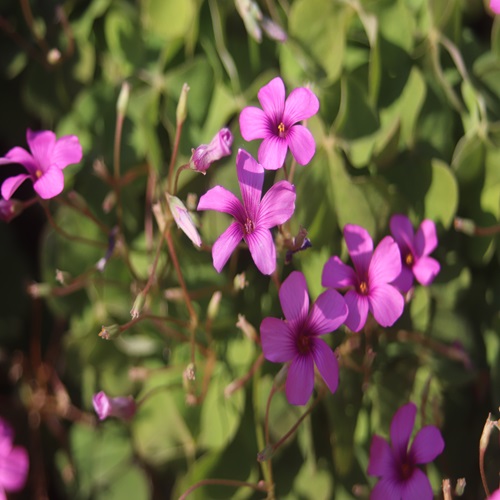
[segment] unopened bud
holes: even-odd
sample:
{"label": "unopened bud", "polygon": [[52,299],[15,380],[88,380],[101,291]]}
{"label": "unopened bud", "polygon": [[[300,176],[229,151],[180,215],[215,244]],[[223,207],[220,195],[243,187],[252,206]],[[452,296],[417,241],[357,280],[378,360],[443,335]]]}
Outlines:
{"label": "unopened bud", "polygon": [[183,291],[180,287],[176,287],[174,288],[170,288],[165,290],[164,293],[164,297],[168,300],[174,302],[183,302],[184,300],[184,296]]}
{"label": "unopened bud", "polygon": [[239,314],[238,317],[238,321],[236,324],[237,327],[240,328],[246,337],[254,342],[258,343],[259,341],[257,333],[255,329],[246,319],[244,315]]}
{"label": "unopened bud", "polygon": [[48,63],[51,65],[56,65],[61,59],[61,52],[56,48],[52,48],[47,54],[46,58]]}
{"label": "unopened bud", "polygon": [[141,291],[137,296],[135,300],[132,308],[130,312],[131,316],[133,319],[137,319],[139,317],[140,313],[141,312],[145,302],[145,296]]}
{"label": "unopened bud", "polygon": [[137,406],[132,396],[110,398],[102,391],[93,396],[93,406],[100,420],[103,420],[109,417],[115,417],[127,421],[133,418],[137,410]]}
{"label": "unopened bud", "polygon": [[211,166],[212,163],[222,158],[231,154],[231,147],[233,140],[233,135],[229,129],[223,128],[214,136],[209,144],[203,144],[192,150],[192,155],[189,164],[190,168],[205,175],[207,169]]}
{"label": "unopened bud", "polygon": [[122,85],[119,96],[117,102],[117,112],[119,116],[124,116],[128,105],[130,93],[130,84],[125,81]]}
{"label": "unopened bud", "polygon": [[492,430],[495,424],[491,419],[491,414],[490,412],[486,421],[481,435],[480,442],[480,453],[484,453],[488,446],[489,441],[491,433]]}
{"label": "unopened bud", "polygon": [[102,204],[102,208],[104,212],[104,213],[108,214],[112,211],[116,204],[116,192],[114,191],[110,191],[105,197]]}
{"label": "unopened bud", "polygon": [[457,232],[460,232],[465,234],[469,236],[473,236],[474,235],[476,230],[476,226],[474,222],[472,221],[473,220],[456,217],[454,220],[454,227]]}
{"label": "unopened bud", "polygon": [[266,461],[270,459],[274,453],[274,449],[272,445],[268,445],[261,451],[257,454],[257,460],[258,462],[262,462]]}
{"label": "unopened bud", "polygon": [[120,326],[116,324],[113,324],[109,326],[102,326],[101,330],[98,336],[105,340],[110,340],[115,338],[119,336],[121,332],[121,330]]}
{"label": "unopened bud", "polygon": [[96,159],[93,163],[93,169],[95,174],[102,180],[103,180],[107,181],[110,177],[109,171],[108,170],[103,160],[101,159]]}
{"label": "unopened bud", "polygon": [[6,199],[0,199],[0,220],[6,222],[10,222],[14,218],[20,214],[24,209],[23,203],[18,200],[14,199],[4,200]]}
{"label": "unopened bud", "polygon": [[455,495],[458,496],[462,496],[464,493],[466,485],[466,481],[465,478],[459,478],[457,481],[455,489]]}
{"label": "unopened bud", "polygon": [[184,376],[188,381],[192,381],[196,380],[196,368],[194,364],[195,363],[189,363],[184,372]]}
{"label": "unopened bud", "polygon": [[167,193],[166,194],[167,202],[171,213],[178,227],[186,234],[193,244],[199,247],[201,246],[201,238],[197,230],[193,220],[189,212],[180,199]]}
{"label": "unopened bud", "polygon": [[270,39],[283,43],[286,42],[288,37],[287,34],[283,28],[273,21],[265,16],[261,19],[260,25],[261,27]]}
{"label": "unopened bud", "polygon": [[56,274],[55,278],[57,282],[58,282],[62,285],[66,285],[71,279],[71,277],[70,273],[62,271],[63,270],[56,269],[55,274]]}
{"label": "unopened bud", "polygon": [[207,309],[207,315],[208,319],[212,320],[215,319],[219,311],[220,304],[222,296],[222,294],[220,291],[216,291],[212,296]]}
{"label": "unopened bud", "polygon": [[31,283],[27,288],[28,294],[35,298],[41,298],[50,296],[52,290],[52,286],[47,283]]}
{"label": "unopened bud", "polygon": [[252,0],[236,0],[235,2],[236,8],[244,22],[247,33],[255,40],[260,43],[262,39],[262,33],[260,27],[260,22],[262,19],[262,14],[258,5]]}
{"label": "unopened bud", "polygon": [[190,89],[187,83],[184,83],[181,92],[178,104],[176,111],[176,119],[177,125],[183,124],[187,117],[187,95]]}
{"label": "unopened bud", "polygon": [[235,291],[239,291],[244,289],[244,288],[248,286],[248,281],[246,281],[246,276],[244,272],[241,273],[236,275],[235,276],[233,280],[233,287]]}
{"label": "unopened bud", "polygon": [[197,194],[193,193],[188,193],[186,199],[186,205],[187,209],[191,212],[196,211],[198,202],[198,198]]}

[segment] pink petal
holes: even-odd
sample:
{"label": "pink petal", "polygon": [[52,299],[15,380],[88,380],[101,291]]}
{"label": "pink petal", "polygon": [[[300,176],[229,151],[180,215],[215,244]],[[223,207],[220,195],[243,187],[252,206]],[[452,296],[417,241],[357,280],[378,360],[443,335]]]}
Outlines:
{"label": "pink petal", "polygon": [[419,259],[415,264],[412,269],[414,275],[418,282],[423,285],[426,286],[430,285],[440,271],[440,263],[433,258],[426,256]]}
{"label": "pink petal", "polygon": [[269,229],[275,226],[282,224],[291,218],[294,212],[296,195],[294,186],[287,181],[279,181],[270,188],[261,200],[259,210],[257,215],[256,224]]}
{"label": "pink petal", "polygon": [[277,170],[283,166],[288,148],[287,139],[276,136],[267,136],[259,147],[258,154],[259,163],[267,170]]}
{"label": "pink petal", "polygon": [[308,329],[311,334],[318,335],[326,334],[335,330],[343,323],[347,316],[348,310],[343,296],[335,290],[331,289],[321,294],[314,303],[307,322]]}
{"label": "pink petal", "polygon": [[51,165],[63,169],[69,165],[79,163],[83,157],[82,148],[77,136],[73,135],[68,135],[62,137],[56,141],[51,158]]}
{"label": "pink petal", "polygon": [[500,0],[490,0],[490,9],[496,14],[500,14]]}
{"label": "pink petal", "polygon": [[103,390],[98,393],[94,394],[92,401],[94,409],[100,420],[103,420],[107,418],[111,415],[111,401],[107,394]]}
{"label": "pink petal", "polygon": [[221,186],[215,186],[200,197],[197,210],[213,210],[229,214],[242,223],[246,220],[244,209],[240,200],[231,192]]}
{"label": "pink petal", "polygon": [[276,126],[283,120],[283,116],[285,105],[285,89],[283,81],[280,77],[276,77],[258,91],[258,99],[264,111]]}
{"label": "pink petal", "polygon": [[415,236],[415,247],[416,253],[418,257],[426,256],[433,252],[436,248],[438,244],[437,234],[436,229],[435,223],[429,219],[425,219],[421,224]]}
{"label": "pink petal", "polygon": [[351,330],[355,332],[360,331],[363,327],[365,325],[369,309],[369,305],[368,298],[355,292],[354,290],[349,290],[344,297],[348,310],[348,315],[345,321],[346,326]]}
{"label": "pink petal", "polygon": [[410,449],[410,455],[416,464],[425,464],[431,462],[444,451],[445,444],[440,431],[434,426],[429,425],[422,428],[417,432]]}
{"label": "pink petal", "polygon": [[390,478],[381,478],[378,482],[373,489],[370,495],[370,500],[389,500],[396,499],[400,500],[405,497],[402,496],[402,489],[401,485],[394,480]]}
{"label": "pink petal", "polygon": [[300,121],[308,119],[317,113],[319,109],[319,101],[315,94],[310,89],[301,87],[302,88],[297,88],[292,91],[286,100],[285,105],[283,120],[286,126],[290,126]]}
{"label": "pink petal", "polygon": [[387,441],[378,435],[373,435],[370,447],[369,463],[368,466],[367,471],[369,475],[380,477],[393,475],[395,466],[392,451]]}
{"label": "pink petal", "polygon": [[243,200],[243,204],[247,214],[255,222],[257,219],[257,215],[259,207],[264,179],[264,169],[249,153],[239,148],[236,161],[237,173]]}
{"label": "pink petal", "polygon": [[370,287],[368,298],[371,312],[378,324],[384,327],[392,326],[402,314],[404,309],[404,299],[402,295],[394,286],[387,284],[374,287]]}
{"label": "pink petal", "polygon": [[405,293],[409,291],[413,285],[414,280],[414,276],[412,270],[406,266],[402,264],[400,275],[393,281],[390,283],[402,292]]}
{"label": "pink petal", "polygon": [[359,226],[351,224],[346,224],[343,232],[348,251],[358,275],[361,277],[365,277],[368,271],[373,251],[373,242],[367,230]]}
{"label": "pink petal", "polygon": [[2,196],[5,200],[9,200],[13,194],[18,188],[26,179],[30,178],[30,175],[24,174],[18,174],[20,175],[10,177],[4,180],[1,188],[1,192]]}
{"label": "pink petal", "polygon": [[214,244],[212,248],[213,266],[220,273],[222,269],[227,262],[231,255],[243,238],[243,231],[240,223],[234,221],[219,237]]}
{"label": "pink petal", "polygon": [[396,242],[400,248],[403,255],[409,252],[414,252],[413,246],[414,236],[414,230],[410,220],[407,216],[399,214],[391,216],[390,223],[390,231]]}
{"label": "pink petal", "polygon": [[296,341],[295,336],[288,324],[281,320],[276,318],[268,317],[261,322],[260,329],[261,343],[264,356],[267,360],[274,362],[281,363],[287,362],[293,359],[297,354]]}
{"label": "pink petal", "polygon": [[269,275],[273,273],[276,268],[276,251],[271,232],[267,229],[258,227],[250,234],[246,234],[244,238],[248,245],[252,257],[256,266],[262,274]]}
{"label": "pink petal", "polygon": [[339,257],[333,255],[326,263],[322,272],[322,286],[334,288],[342,288],[350,286],[356,286],[357,282],[356,275],[352,268],[341,261]]}
{"label": "pink petal", "polygon": [[34,182],[34,189],[42,199],[47,199],[55,197],[63,191],[64,187],[64,176],[61,170],[57,167],[49,167],[41,176],[41,177]]}
{"label": "pink petal", "polygon": [[312,393],[314,385],[314,364],[312,356],[297,356],[292,362],[289,368],[286,384],[286,395],[289,403],[293,405],[305,405],[309,399]]}
{"label": "pink petal", "polygon": [[402,486],[401,498],[405,500],[432,500],[434,497],[430,483],[426,475],[419,468],[415,468],[412,475],[406,481]]}
{"label": "pink petal", "polygon": [[240,114],[239,120],[241,135],[246,141],[250,141],[258,139],[263,139],[270,135],[275,134],[275,132],[271,131],[272,127],[274,126],[264,111],[259,108],[253,107],[245,107]]}
{"label": "pink petal", "polygon": [[0,486],[4,488],[8,491],[18,491],[23,487],[26,481],[29,465],[29,458],[26,449],[19,447],[13,447],[7,457],[2,462],[0,469]]}
{"label": "pink petal", "polygon": [[17,163],[23,165],[27,169],[30,174],[34,175],[38,167],[37,163],[30,153],[24,149],[20,147],[14,147],[6,154],[4,158],[0,158],[0,165],[3,164]]}
{"label": "pink petal", "polygon": [[309,298],[306,280],[303,274],[298,271],[293,271],[283,282],[279,291],[279,297],[282,309],[286,319],[290,322],[301,322],[306,319],[309,311]]}
{"label": "pink petal", "polygon": [[54,132],[50,131],[44,131],[34,132],[29,129],[27,131],[27,141],[34,159],[38,163],[38,167],[44,172],[52,165],[52,156],[56,141],[56,136]]}
{"label": "pink petal", "polygon": [[385,284],[391,282],[398,277],[401,272],[401,254],[398,246],[391,236],[386,236],[378,245],[374,252],[369,266],[368,279],[370,285],[370,289],[380,284]]}
{"label": "pink petal", "polygon": [[408,449],[408,445],[414,426],[417,409],[415,405],[410,402],[397,410],[392,419],[390,429],[390,434],[392,446],[393,449],[398,461],[401,462],[406,457]]}
{"label": "pink petal", "polygon": [[315,141],[310,131],[305,127],[301,125],[293,125],[288,131],[286,138],[287,143],[294,158],[301,165],[305,165],[310,162],[315,153],[316,147]]}
{"label": "pink petal", "polygon": [[337,358],[329,346],[320,338],[315,338],[311,340],[312,344],[312,354],[318,370],[330,391],[334,393],[338,386],[339,371]]}

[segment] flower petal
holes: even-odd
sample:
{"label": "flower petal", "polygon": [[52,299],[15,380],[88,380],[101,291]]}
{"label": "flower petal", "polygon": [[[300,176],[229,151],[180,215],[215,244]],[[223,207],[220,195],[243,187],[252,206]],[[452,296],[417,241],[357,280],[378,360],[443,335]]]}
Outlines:
{"label": "flower petal", "polygon": [[338,387],[339,371],[337,358],[331,348],[320,338],[311,338],[312,348],[312,354],[318,370],[330,391],[334,393]]}
{"label": "flower petal", "polygon": [[369,475],[379,477],[388,476],[392,476],[394,472],[394,461],[392,451],[386,440],[377,435],[373,435],[370,447],[369,463],[368,466],[367,471]]}
{"label": "flower petal", "polygon": [[409,252],[414,252],[413,244],[414,242],[414,230],[410,220],[407,216],[399,214],[391,216],[390,223],[390,230],[403,255]]}
{"label": "flower petal", "polygon": [[438,261],[431,257],[424,256],[418,260],[415,264],[412,269],[415,277],[420,284],[427,286],[431,284],[440,270],[440,265]]}
{"label": "flower petal", "polygon": [[305,127],[301,125],[293,125],[288,131],[286,137],[286,141],[295,160],[301,165],[305,165],[310,162],[315,153],[316,147],[315,141],[310,131]]}
{"label": "flower petal", "polygon": [[339,257],[333,256],[325,263],[322,273],[322,286],[334,288],[342,288],[350,286],[356,286],[357,281],[355,272],[352,268],[341,261]]}
{"label": "flower petal", "polygon": [[404,298],[397,288],[388,284],[375,287],[370,287],[368,298],[371,312],[378,324],[384,327],[392,326],[402,314],[404,309]]}
{"label": "flower petal", "polygon": [[56,136],[54,132],[50,131],[42,131],[34,132],[29,129],[27,131],[27,141],[33,157],[37,163],[37,167],[43,172],[49,169],[52,163],[51,159],[56,141]]}
{"label": "flower petal", "polygon": [[390,429],[390,434],[392,446],[397,460],[401,462],[407,456],[409,439],[410,439],[414,426],[417,409],[414,403],[411,402],[404,405],[397,410],[392,419]]}
{"label": "flower petal", "polygon": [[445,444],[440,431],[434,426],[430,425],[422,428],[417,432],[410,449],[410,454],[415,464],[425,464],[431,462],[444,451]]}
{"label": "flower petal", "polygon": [[34,183],[34,189],[42,199],[47,199],[55,197],[63,191],[64,187],[64,176],[61,170],[57,167],[49,167]]}
{"label": "flower petal", "polygon": [[287,181],[279,181],[270,188],[261,200],[256,220],[256,225],[269,229],[277,225],[282,224],[291,218],[294,212],[296,195],[294,186]]}
{"label": "flower petal", "polygon": [[271,233],[268,229],[257,227],[253,232],[244,236],[244,238],[248,245],[252,257],[256,266],[262,274],[269,275],[273,273],[276,268],[276,250]]}
{"label": "flower petal", "polygon": [[[283,120],[283,116],[285,105],[285,89],[283,81],[280,77],[276,77],[258,91],[258,99],[264,111],[276,127]],[[277,134],[277,130],[273,133]]]}
{"label": "flower petal", "polygon": [[232,215],[236,219],[243,223],[244,223],[246,219],[244,209],[240,200],[231,192],[221,186],[216,186],[201,196],[196,210],[214,210]]}
{"label": "flower petal", "polygon": [[277,170],[283,166],[288,148],[287,139],[276,136],[267,136],[259,147],[258,154],[259,163],[267,170]]}
{"label": "flower petal", "polygon": [[394,286],[399,290],[404,293],[408,292],[411,288],[413,284],[414,280],[414,276],[412,270],[405,265],[402,265],[400,275],[393,281],[390,283]]}
{"label": "flower petal", "polygon": [[68,135],[62,137],[57,140],[53,149],[51,157],[51,166],[56,166],[61,169],[65,168],[69,165],[79,163],[81,160],[83,155],[82,151],[82,147],[77,136],[73,135]]}
{"label": "flower petal", "polygon": [[346,224],[343,232],[348,251],[358,275],[363,278],[367,275],[373,251],[373,242],[367,230],[359,226],[351,224]]}
{"label": "flower petal", "polygon": [[289,126],[311,117],[317,113],[319,109],[319,101],[315,94],[308,88],[301,87],[293,90],[285,101],[285,105],[283,119],[285,126]]}
{"label": "flower petal", "polygon": [[250,141],[258,139],[263,139],[271,135],[277,135],[271,131],[273,125],[269,117],[265,113],[264,111],[259,108],[253,107],[245,107],[240,114],[239,120],[241,135],[246,141]]}
{"label": "flower petal", "polygon": [[299,271],[293,271],[283,282],[279,291],[279,296],[280,302],[285,318],[290,322],[303,322],[307,317],[309,310],[309,298],[306,280],[303,274]]}
{"label": "flower petal", "polygon": [[249,153],[239,148],[236,161],[237,173],[242,195],[243,203],[246,212],[254,223],[257,219],[257,215],[261,198],[262,190],[264,179],[264,169]]}
{"label": "flower petal", "polygon": [[305,405],[309,399],[312,393],[314,385],[314,364],[312,356],[306,355],[308,356],[297,356],[292,362],[289,368],[286,384],[286,394],[288,402],[293,405]]}
{"label": "flower petal", "polygon": [[292,360],[297,354],[296,341],[294,333],[288,324],[278,318],[267,317],[261,322],[260,329],[260,334],[263,353],[266,359],[273,362],[282,363]]}
{"label": "flower petal", "polygon": [[401,272],[401,256],[399,248],[397,244],[392,237],[386,236],[380,241],[373,254],[369,268],[368,278],[369,280],[370,289],[380,284],[385,284],[391,282],[398,277]]}
{"label": "flower petal", "polygon": [[4,488],[8,491],[18,491],[23,487],[26,481],[29,464],[29,458],[26,449],[17,446],[12,448],[9,454],[2,462],[2,466],[0,469],[0,487]]}
{"label": "flower petal", "polygon": [[430,483],[426,475],[418,468],[416,466],[411,476],[402,485],[401,497],[405,500],[432,500],[434,497]]}
{"label": "flower petal", "polygon": [[345,320],[348,314],[348,309],[342,295],[335,290],[331,289],[322,293],[315,302],[309,315],[307,323],[309,332],[315,335],[322,335],[336,330]]}
{"label": "flower petal", "polygon": [[370,500],[400,500],[403,498],[406,500],[406,498],[402,496],[402,489],[401,485],[397,483],[394,479],[388,478],[381,478],[378,482],[373,489],[370,495]]}
{"label": "flower petal", "polygon": [[415,248],[416,252],[419,257],[428,255],[434,251],[438,244],[436,229],[435,223],[429,219],[425,219],[421,224],[415,236]]}
{"label": "flower petal", "polygon": [[34,175],[38,167],[36,161],[30,153],[23,148],[19,147],[15,147],[8,151],[4,158],[0,158],[0,165],[5,164],[17,163],[23,165],[27,169],[30,174]]}
{"label": "flower petal", "polygon": [[9,200],[13,194],[18,188],[26,179],[30,178],[30,175],[26,174],[18,174],[20,175],[10,177],[4,180],[1,188],[1,192],[2,196],[5,200]]}
{"label": "flower petal", "polygon": [[345,321],[346,326],[354,332],[358,332],[365,325],[369,309],[369,303],[367,297],[359,294],[352,290],[349,290],[344,297],[348,310],[348,315]]}
{"label": "flower petal", "polygon": [[213,266],[220,273],[222,269],[237,246],[243,238],[243,231],[241,225],[235,220],[219,237],[214,244],[212,248]]}

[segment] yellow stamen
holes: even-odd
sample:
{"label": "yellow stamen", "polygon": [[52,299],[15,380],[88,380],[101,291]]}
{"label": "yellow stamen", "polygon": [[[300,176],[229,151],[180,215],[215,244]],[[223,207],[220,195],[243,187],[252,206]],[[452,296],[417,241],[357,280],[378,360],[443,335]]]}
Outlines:
{"label": "yellow stamen", "polygon": [[35,174],[37,178],[37,179],[41,177],[42,175],[42,171],[39,169],[37,169],[35,173]]}
{"label": "yellow stamen", "polygon": [[283,122],[280,122],[279,126],[278,124],[278,134],[281,138],[282,137],[285,135],[285,126]]}
{"label": "yellow stamen", "polygon": [[410,267],[411,266],[413,265],[414,261],[413,257],[411,253],[408,253],[405,259],[405,261],[406,265]]}
{"label": "yellow stamen", "polygon": [[366,295],[368,291],[368,286],[366,282],[364,281],[362,281],[359,285],[359,292],[360,290],[361,294]]}

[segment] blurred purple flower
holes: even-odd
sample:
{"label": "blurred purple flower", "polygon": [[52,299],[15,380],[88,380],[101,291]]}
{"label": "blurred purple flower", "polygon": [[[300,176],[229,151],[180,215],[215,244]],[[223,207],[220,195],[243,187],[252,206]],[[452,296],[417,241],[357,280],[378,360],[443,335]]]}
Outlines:
{"label": "blurred purple flower", "polygon": [[319,296],[309,312],[309,298],[305,276],[300,272],[294,270],[280,286],[279,296],[285,320],[268,317],[263,320],[260,327],[262,347],[265,358],[272,362],[281,363],[291,362],[286,383],[286,395],[290,404],[305,405],[312,394],[314,383],[314,365],[316,365],[327,386],[332,393],[336,391],[338,384],[338,363],[335,355],[327,344],[319,336],[336,330],[343,322],[347,316],[348,311],[343,297],[336,290],[327,290]]}
{"label": "blurred purple flower", "polygon": [[116,417],[123,420],[130,420],[135,414],[137,407],[134,400],[131,396],[110,398],[103,390],[93,396],[93,406],[100,420],[103,420],[109,417]]}
{"label": "blurred purple flower", "polygon": [[431,462],[443,451],[445,444],[440,432],[436,427],[431,425],[423,427],[416,435],[410,448],[408,448],[411,435],[413,430],[417,408],[412,402],[400,407],[393,417],[390,428],[391,446],[385,439],[375,434],[372,439],[368,469],[368,474],[380,478],[371,493],[370,500],[386,500],[390,499],[399,500],[432,500],[433,494],[429,479],[417,465]]}
{"label": "blurred purple flower", "polygon": [[385,237],[373,252],[373,241],[365,229],[356,225],[349,224],[344,227],[344,236],[349,253],[353,263],[354,269],[344,263],[336,256],[330,258],[325,265],[322,274],[322,286],[336,288],[350,288],[345,295],[345,299],[349,312],[345,324],[352,330],[358,332],[365,324],[369,310],[377,321],[382,327],[391,326],[401,315],[404,308],[404,300],[402,294],[390,283],[401,273],[401,259],[399,249],[393,238],[389,236]]}
{"label": "blurred purple flower", "polygon": [[490,0],[490,9],[496,14],[500,14],[500,0]]}
{"label": "blurred purple flower", "polygon": [[21,490],[24,486],[26,481],[29,467],[29,457],[25,448],[18,446],[13,446],[13,442],[14,434],[12,428],[4,421],[0,417],[0,499],[6,499],[6,492],[13,492]]}
{"label": "blurred purple flower", "polygon": [[5,200],[0,198],[0,220],[5,222],[9,222],[23,211],[24,208],[23,203],[18,200],[13,199]]}
{"label": "blurred purple flower", "polygon": [[221,186],[217,186],[211,189],[200,198],[197,210],[214,210],[230,214],[235,219],[224,233],[217,239],[212,248],[213,264],[216,270],[220,272],[239,243],[242,239],[247,243],[254,262],[261,273],[268,275],[272,274],[276,267],[276,251],[270,229],[287,221],[292,215],[295,209],[295,200],[296,196],[294,186],[287,181],[280,181],[273,185],[261,200],[264,177],[264,170],[246,150],[239,149],[236,160],[237,172],[243,203],[232,193]]}
{"label": "blurred purple flower", "polygon": [[233,140],[233,135],[229,129],[223,128],[217,133],[208,145],[203,144],[192,150],[192,156],[189,163],[191,169],[195,170],[204,174],[213,162],[231,154],[231,147]]}
{"label": "blurred purple flower", "polygon": [[307,88],[298,88],[292,91],[285,102],[285,87],[281,78],[277,77],[259,90],[258,98],[263,109],[255,107],[247,107],[242,110],[239,118],[241,133],[245,140],[264,139],[259,148],[258,155],[259,162],[265,169],[276,170],[283,166],[288,148],[297,162],[302,165],[309,163],[315,153],[315,141],[310,131],[305,127],[296,123],[311,117],[319,111],[319,101],[313,92]]}
{"label": "blurred purple flower", "polygon": [[0,164],[18,163],[24,166],[29,174],[21,174],[5,179],[0,190],[4,199],[9,200],[18,187],[27,179],[31,179],[35,190],[41,198],[46,199],[52,198],[61,193],[64,187],[64,178],[62,170],[71,164],[80,162],[82,158],[82,148],[77,137],[73,135],[63,136],[58,140],[52,131],[33,132],[28,128],[27,133],[27,142],[31,153],[20,147],[14,147],[4,157],[0,158]]}
{"label": "blurred purple flower", "polygon": [[[488,499],[489,500],[500,500],[500,489],[498,489],[494,491]],[[500,12],[500,2],[498,2],[499,6],[499,14]]]}
{"label": "blurred purple flower", "polygon": [[433,258],[429,256],[437,246],[438,243],[435,225],[433,221],[427,219],[423,221],[415,234],[413,227],[408,217],[404,215],[392,215],[390,222],[390,230],[400,250],[402,262],[402,268],[399,276],[391,283],[404,292],[409,291],[413,284],[414,277],[421,284],[425,286],[430,285],[440,270],[440,264]]}

